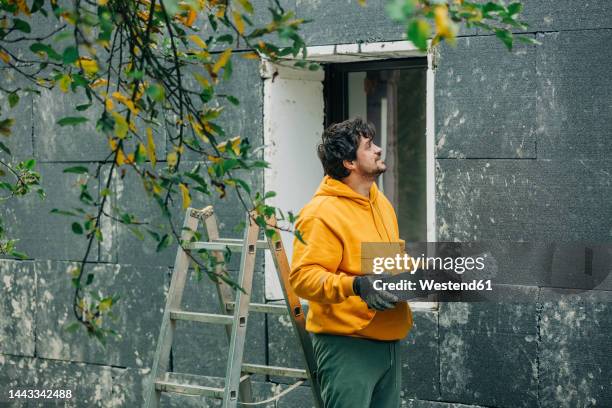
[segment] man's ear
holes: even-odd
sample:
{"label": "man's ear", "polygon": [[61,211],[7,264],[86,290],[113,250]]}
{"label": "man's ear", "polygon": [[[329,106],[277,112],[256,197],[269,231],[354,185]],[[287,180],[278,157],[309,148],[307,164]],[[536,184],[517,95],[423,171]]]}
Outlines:
{"label": "man's ear", "polygon": [[352,171],[356,168],[355,167],[354,161],[343,160],[343,165],[347,170]]}

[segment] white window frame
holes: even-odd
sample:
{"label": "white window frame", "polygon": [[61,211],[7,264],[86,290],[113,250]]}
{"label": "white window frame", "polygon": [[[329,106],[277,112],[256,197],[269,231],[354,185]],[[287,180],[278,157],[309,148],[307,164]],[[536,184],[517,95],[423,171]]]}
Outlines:
{"label": "white window frame", "polygon": [[[435,170],[435,124],[434,107],[435,49],[428,47],[431,51],[427,52],[420,51],[409,41],[391,41],[370,43],[315,46],[307,48],[307,59],[314,62],[323,63],[361,62],[365,61],[415,57],[427,57],[428,65],[426,77],[426,186],[427,208],[427,241],[436,243],[437,237],[436,229]],[[323,81],[322,73],[292,68],[288,64],[276,65],[264,60],[261,67],[261,75],[264,82],[264,145],[269,147],[279,141],[278,135],[274,135],[274,108],[271,82],[278,78],[284,78],[311,81]],[[264,170],[264,185],[266,190],[272,190],[282,195],[282,187],[279,183],[275,167],[276,159],[272,151],[272,155],[264,153],[264,158],[271,162],[271,169]],[[268,295],[272,292],[278,293],[280,289],[271,260],[266,259],[266,297],[270,300],[279,299],[278,295]],[[410,304],[413,311],[438,311],[438,302],[415,302]],[[293,243],[283,239],[286,248]],[[325,100],[321,99],[321,110]],[[325,124],[321,123],[321,133]],[[274,201],[270,202],[275,205]]]}

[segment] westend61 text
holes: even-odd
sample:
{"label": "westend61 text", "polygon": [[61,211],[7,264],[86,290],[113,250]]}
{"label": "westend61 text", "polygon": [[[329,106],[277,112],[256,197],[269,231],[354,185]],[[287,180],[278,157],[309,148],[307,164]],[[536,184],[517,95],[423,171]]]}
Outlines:
{"label": "westend61 text", "polygon": [[[491,279],[485,280],[474,280],[467,282],[455,282],[451,281],[443,282],[437,282],[433,280],[419,280],[420,290],[435,291],[484,291],[482,290],[492,291]],[[385,282],[379,279],[373,281],[374,289],[378,290],[395,291],[404,291],[408,290],[412,291],[417,290],[416,286],[416,282],[404,279],[398,282]]]}

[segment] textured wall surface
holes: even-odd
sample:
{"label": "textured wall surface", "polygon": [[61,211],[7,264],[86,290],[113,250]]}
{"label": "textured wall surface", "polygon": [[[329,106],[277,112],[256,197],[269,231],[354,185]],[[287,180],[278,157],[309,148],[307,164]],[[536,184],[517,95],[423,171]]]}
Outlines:
{"label": "textured wall surface", "polygon": [[[477,31],[462,30],[457,48],[442,46],[435,76],[436,189],[437,231],[439,240],[612,241],[612,142],[612,77],[609,70],[612,63],[612,2],[606,0],[588,1],[524,0],[529,34],[543,43],[538,48],[519,45],[510,54],[497,39]],[[140,407],[150,371],[176,248],[172,247],[158,253],[113,221],[103,225],[107,238],[90,257],[98,277],[94,283],[102,292],[121,292],[117,330],[122,334],[103,349],[81,332],[67,333],[61,328],[71,321],[71,289],[67,270],[84,254],[85,242],[70,232],[70,222],[48,211],[75,203],[77,176],[65,176],[61,170],[76,163],[93,167],[105,148],[87,127],[59,128],[54,122],[76,104],[58,92],[45,92],[21,99],[16,136],[9,144],[19,158],[34,156],[39,162],[47,197],[42,203],[37,197],[9,202],[1,208],[9,234],[20,239],[19,246],[34,259],[26,261],[0,260],[0,402],[9,388],[71,388],[77,395],[66,407]],[[544,286],[539,265],[525,262],[503,275],[510,289],[534,301],[520,306],[497,304],[443,304],[437,312],[415,312],[415,326],[403,343],[402,408],[420,408],[612,406],[612,283],[609,279],[598,292],[571,294]],[[309,45],[402,40],[402,29],[386,19],[383,0],[371,0],[363,10],[352,0],[334,2],[286,0],[280,3],[297,10],[298,17],[315,19],[303,31]],[[222,375],[227,347],[223,331],[209,326],[179,324],[173,355],[174,370],[186,374]],[[262,86],[256,63],[236,59],[231,89],[242,101],[238,107],[228,106],[224,124],[231,134],[247,136],[258,145],[262,143]],[[287,318],[255,316],[250,320],[248,362],[300,366],[300,360]],[[142,185],[129,174],[117,187],[116,203],[152,222],[161,222],[156,207],[141,200]],[[183,303],[187,310],[214,311],[215,297],[209,281],[195,282],[191,278]],[[215,202],[223,236],[240,237],[233,229],[243,218],[241,209],[232,197],[223,203]],[[311,407],[309,388],[301,387],[278,404],[285,407]],[[211,401],[164,395],[164,407],[217,406]],[[263,257],[257,261],[254,299],[264,302]],[[279,391],[285,386],[257,379],[253,387],[258,397]],[[159,157],[165,157],[169,134],[155,134]],[[2,74],[1,82],[19,85],[19,78]],[[261,185],[264,177],[257,173],[252,182]],[[211,204],[199,197],[193,206]],[[101,187],[90,181],[93,192]],[[190,165],[200,158],[190,155]]]}

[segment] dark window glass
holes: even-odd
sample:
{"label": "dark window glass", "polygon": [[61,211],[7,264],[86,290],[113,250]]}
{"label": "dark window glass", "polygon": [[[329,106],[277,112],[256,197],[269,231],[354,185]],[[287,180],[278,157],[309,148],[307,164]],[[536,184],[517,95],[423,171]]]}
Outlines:
{"label": "dark window glass", "polygon": [[377,184],[395,207],[398,218],[401,238],[407,241],[427,241],[426,219],[427,211],[426,186],[426,82],[427,62],[425,58],[416,59],[327,65],[326,70],[325,95],[326,99],[326,126],[352,117],[359,116],[373,123],[377,134],[375,143],[383,148],[387,171],[379,179]]}

